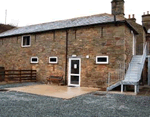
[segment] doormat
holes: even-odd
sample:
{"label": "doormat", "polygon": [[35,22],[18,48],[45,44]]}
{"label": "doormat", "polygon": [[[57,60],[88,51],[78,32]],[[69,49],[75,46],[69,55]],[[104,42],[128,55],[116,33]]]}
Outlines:
{"label": "doormat", "polygon": [[70,87],[77,87],[75,86],[67,86]]}

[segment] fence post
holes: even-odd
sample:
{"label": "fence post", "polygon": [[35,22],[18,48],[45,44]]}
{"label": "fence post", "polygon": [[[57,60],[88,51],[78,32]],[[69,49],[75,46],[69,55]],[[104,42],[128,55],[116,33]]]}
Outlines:
{"label": "fence post", "polygon": [[121,80],[122,74],[122,64],[120,62],[120,69],[119,78],[119,82]]}
{"label": "fence post", "polygon": [[110,71],[108,74],[108,86],[109,88],[110,80]]}
{"label": "fence post", "polygon": [[20,83],[22,81],[21,78],[21,70],[19,70],[20,72]]}
{"label": "fence post", "polygon": [[5,76],[6,72],[4,69],[4,81],[7,82],[6,75]]}
{"label": "fence post", "polygon": [[31,71],[30,79],[32,82],[32,68]]}

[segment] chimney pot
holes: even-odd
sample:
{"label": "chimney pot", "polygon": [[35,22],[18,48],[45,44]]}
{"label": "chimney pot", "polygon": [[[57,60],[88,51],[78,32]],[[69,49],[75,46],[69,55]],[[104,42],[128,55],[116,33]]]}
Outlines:
{"label": "chimney pot", "polygon": [[149,11],[147,11],[147,14],[149,14]]}
{"label": "chimney pot", "polygon": [[131,18],[129,14],[129,20]]}
{"label": "chimney pot", "polygon": [[143,15],[145,15],[145,12],[143,12]]}
{"label": "chimney pot", "polygon": [[132,17],[133,19],[135,15],[133,13]]}

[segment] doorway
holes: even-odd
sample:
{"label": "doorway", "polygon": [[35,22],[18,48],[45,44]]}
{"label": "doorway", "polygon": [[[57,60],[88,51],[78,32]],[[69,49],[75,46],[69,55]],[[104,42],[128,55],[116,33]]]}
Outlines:
{"label": "doorway", "polygon": [[70,58],[69,61],[69,69],[68,82],[68,86],[80,86],[80,79],[81,65],[81,59],[79,58]]}

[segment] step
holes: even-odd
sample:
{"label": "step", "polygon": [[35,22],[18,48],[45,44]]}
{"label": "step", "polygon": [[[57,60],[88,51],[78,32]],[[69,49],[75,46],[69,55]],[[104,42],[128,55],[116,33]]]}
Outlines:
{"label": "step", "polygon": [[130,61],[132,62],[129,64],[135,63],[133,64],[138,64],[142,61]]}
{"label": "step", "polygon": [[121,82],[120,81],[116,83],[108,87],[107,86],[107,91],[109,91],[115,88],[120,85],[121,85]]}
{"label": "step", "polygon": [[142,57],[142,55],[137,55],[133,56],[133,58],[136,57]]}
{"label": "step", "polygon": [[138,74],[140,72],[138,71],[129,71],[125,74],[127,75],[134,74]]}
{"label": "step", "polygon": [[139,75],[137,74],[126,74],[125,78],[126,77],[137,77]]}
{"label": "step", "polygon": [[139,79],[136,77],[127,77],[124,79],[133,79],[131,80],[135,79]]}
{"label": "step", "polygon": [[140,63],[142,61],[138,61],[135,60],[131,61],[131,63]]}

